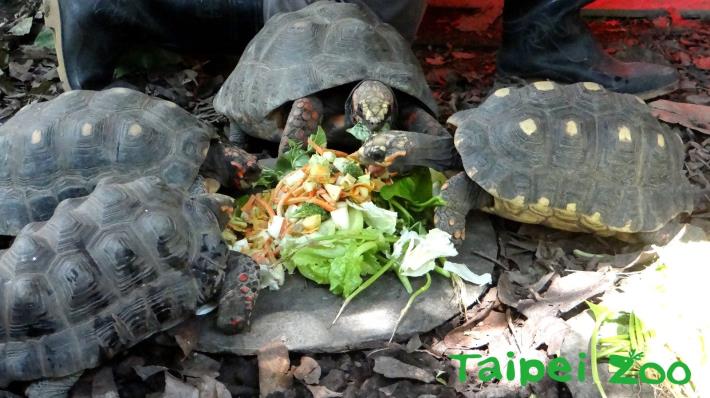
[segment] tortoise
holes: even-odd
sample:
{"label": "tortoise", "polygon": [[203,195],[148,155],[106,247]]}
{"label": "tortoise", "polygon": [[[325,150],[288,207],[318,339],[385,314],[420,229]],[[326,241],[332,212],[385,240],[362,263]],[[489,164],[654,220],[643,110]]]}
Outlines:
{"label": "tortoise", "polygon": [[359,151],[361,161],[395,167],[399,164],[418,164],[440,169],[462,168],[466,171],[456,174],[442,187],[441,194],[448,204],[435,212],[435,226],[453,235],[455,242],[460,243],[465,238],[465,218],[470,210],[476,208],[516,221],[543,225],[567,231],[592,233],[602,236],[628,237],[632,234],[657,231],[679,214],[692,212],[697,193],[683,174],[684,146],[678,134],[660,124],[643,101],[632,95],[609,92],[596,83],[561,85],[546,80],[519,88],[502,88],[496,91],[477,108],[456,113],[447,121],[456,127],[455,138],[432,137],[408,132],[393,132],[372,137]]}
{"label": "tortoise", "polygon": [[134,178],[153,175],[159,176],[172,186],[189,189],[200,172],[226,185],[239,184],[238,177],[251,178],[258,174],[256,159],[242,150],[229,144],[221,144],[211,128],[175,104],[124,88],[102,91],[69,91],[52,100],[27,106],[0,127],[0,235],[16,235],[26,223],[48,219],[59,202],[67,198],[83,196],[89,193],[100,178],[110,175],[121,175]]}
{"label": "tortoise", "polygon": [[280,144],[280,153],[289,148],[288,140],[304,143],[322,121],[330,146],[354,144],[344,130],[360,122],[372,132],[398,126],[409,130],[442,135],[450,135],[436,120],[437,107],[420,65],[409,44],[393,27],[382,22],[365,7],[355,4],[319,1],[297,11],[278,14],[269,20],[248,45],[236,67],[214,99],[215,110],[227,116],[231,123],[230,141],[242,144],[247,135]]}
{"label": "tortoise", "polygon": [[194,314],[200,305],[219,299],[218,327],[229,334],[245,326],[257,293],[256,265],[249,257],[237,252],[230,252],[220,236],[229,216],[230,197],[214,194],[189,195],[186,191],[171,187],[159,177],[152,176],[124,182],[113,177],[103,178],[89,196],[61,201],[50,221],[27,224],[9,249],[0,255],[0,350],[0,388],[14,381],[68,377],[69,384],[59,379],[54,382],[67,388],[75,378],[70,376],[97,365],[156,333],[170,328]]}

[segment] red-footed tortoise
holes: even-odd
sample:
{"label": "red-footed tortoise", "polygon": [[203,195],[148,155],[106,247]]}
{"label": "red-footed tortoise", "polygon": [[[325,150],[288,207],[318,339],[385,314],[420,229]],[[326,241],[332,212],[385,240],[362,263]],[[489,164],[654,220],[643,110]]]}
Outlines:
{"label": "red-footed tortoise", "polygon": [[251,178],[259,173],[256,158],[229,144],[221,144],[211,128],[173,103],[124,88],[102,91],[70,91],[50,101],[30,105],[19,112],[0,127],[0,235],[16,235],[23,226],[30,222],[47,220],[63,199],[87,195],[102,177],[117,175],[132,178],[147,176],[159,176],[171,186],[188,189],[200,173],[215,179],[224,185],[234,185],[239,177]]}
{"label": "red-footed tortoise", "polygon": [[679,136],[654,118],[646,104],[635,96],[610,92],[595,83],[564,85],[543,81],[520,88],[503,88],[496,91],[477,108],[456,113],[447,121],[457,127],[454,139],[435,137],[409,132],[391,132],[372,137],[359,151],[362,162],[395,167],[424,165],[439,169],[462,168],[466,170],[451,178],[440,192],[448,205],[437,209],[435,223],[437,227],[452,234],[458,243],[465,237],[465,217],[474,207],[515,221],[545,225],[562,230],[588,232],[604,236],[657,231],[677,215],[692,211],[697,193],[683,174],[684,146]]}
{"label": "red-footed tortoise", "polygon": [[[126,183],[102,180],[88,197],[63,200],[49,221],[26,225],[10,249],[0,254],[0,388],[14,381],[66,377],[96,366],[153,334],[172,327],[194,314],[198,306],[219,299],[218,327],[227,332],[235,332],[246,324],[257,292],[256,266],[249,257],[228,250],[221,238],[221,232],[229,217],[230,198],[220,195],[199,195],[190,197],[185,191],[171,188],[157,177],[146,177]],[[69,388],[73,381],[72,377],[45,382],[44,388]]]}
{"label": "red-footed tortoise", "polygon": [[280,151],[288,149],[288,139],[304,143],[321,121],[332,146],[347,139],[344,129],[361,122],[372,132],[399,126],[412,131],[449,135],[435,119],[436,105],[420,65],[409,44],[393,27],[382,22],[365,7],[355,4],[320,1],[297,11],[279,14],[270,19],[246,48],[236,68],[220,90],[214,101],[214,109],[230,118],[232,130],[230,138],[233,142],[242,143],[245,134],[280,144]]}

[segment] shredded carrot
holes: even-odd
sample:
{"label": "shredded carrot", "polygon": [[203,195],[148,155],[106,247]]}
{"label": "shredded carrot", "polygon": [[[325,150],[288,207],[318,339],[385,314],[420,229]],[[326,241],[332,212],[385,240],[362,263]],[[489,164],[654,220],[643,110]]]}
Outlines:
{"label": "shredded carrot", "polygon": [[275,198],[280,191],[283,186],[283,179],[281,179],[278,183],[276,187],[271,191],[270,202],[274,202]]}
{"label": "shredded carrot", "polygon": [[277,205],[277,210],[276,214],[280,216],[283,215],[284,207],[285,202],[291,197],[292,193],[293,192],[286,192],[280,199]]}
{"label": "shredded carrot", "polygon": [[307,143],[308,141],[308,145],[311,146],[318,155],[322,155],[324,153],[324,149],[316,144],[309,136]]}
{"label": "shredded carrot", "polygon": [[264,209],[269,215],[270,219],[276,215],[274,211],[269,204],[266,203],[263,199],[258,196],[254,196],[257,198],[255,200],[257,205]]}
{"label": "shredded carrot", "polygon": [[291,205],[298,204],[309,201],[312,198],[306,197],[293,197],[295,198],[291,198],[285,201],[285,205]]}
{"label": "shredded carrot", "polygon": [[307,202],[315,204],[327,211],[330,212],[335,211],[336,207],[325,201],[317,198],[312,198]]}
{"label": "shredded carrot", "polygon": [[242,212],[249,213],[253,206],[255,199],[256,195],[251,195],[251,196],[245,204],[241,209]]}
{"label": "shredded carrot", "polygon": [[282,238],[286,235],[286,233],[289,228],[289,224],[288,220],[284,220],[282,227],[279,233],[279,237]]}

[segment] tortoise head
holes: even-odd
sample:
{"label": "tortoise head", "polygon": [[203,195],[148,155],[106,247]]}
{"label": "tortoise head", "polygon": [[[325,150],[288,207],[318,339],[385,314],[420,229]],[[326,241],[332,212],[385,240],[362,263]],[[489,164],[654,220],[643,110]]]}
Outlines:
{"label": "tortoise head", "polygon": [[221,186],[232,187],[238,189],[247,187],[249,183],[255,181],[261,175],[261,170],[258,164],[255,156],[232,144],[213,141],[209,148],[200,171],[202,175],[213,179],[219,182]]}
{"label": "tortoise head", "polygon": [[445,170],[454,167],[460,162],[460,158],[456,152],[452,137],[443,137],[413,132],[392,130],[373,135],[365,142],[354,156],[361,164],[369,166],[371,171],[385,168],[397,172],[405,172],[416,166],[424,166],[439,170]]}
{"label": "tortoise head", "polygon": [[373,80],[365,80],[356,86],[351,95],[348,102],[349,109],[345,113],[351,116],[349,121],[353,124],[361,123],[372,132],[378,132],[384,128],[386,124],[392,124],[393,117],[396,112],[396,102],[395,95],[392,89],[384,83]]}

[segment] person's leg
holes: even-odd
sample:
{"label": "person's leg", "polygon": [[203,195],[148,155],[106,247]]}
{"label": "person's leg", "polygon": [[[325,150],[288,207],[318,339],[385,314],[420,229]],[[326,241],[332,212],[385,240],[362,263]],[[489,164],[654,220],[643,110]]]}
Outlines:
{"label": "person's leg", "polygon": [[608,55],[596,41],[580,16],[581,8],[594,0],[533,0],[525,1],[505,0],[503,43],[498,55],[498,71],[505,75],[514,75],[527,78],[548,78],[564,82],[592,81],[600,84],[613,91],[635,94],[647,99],[676,89],[678,78],[675,68],[647,63],[629,63],[621,62]]}
{"label": "person's leg", "polygon": [[54,30],[60,77],[66,89],[101,89],[110,84],[117,61],[129,47],[151,45],[172,48],[179,51],[216,52],[227,54],[239,53],[262,25],[262,0],[206,0],[198,2],[191,0],[97,0],[87,1],[65,0],[47,0],[45,12],[47,26]]}

